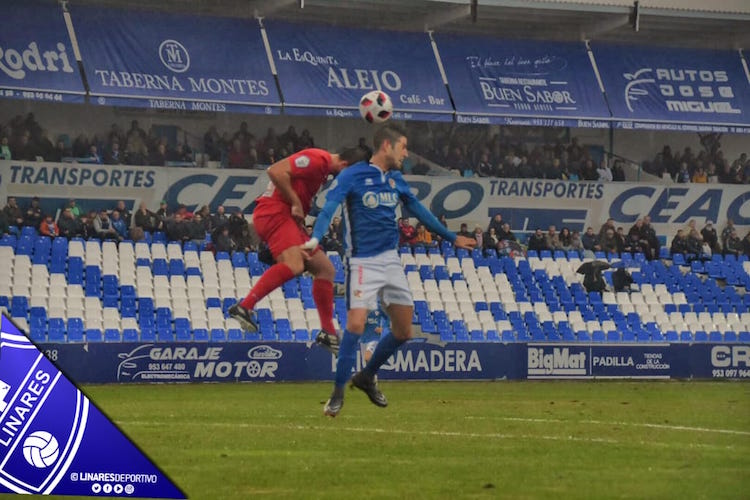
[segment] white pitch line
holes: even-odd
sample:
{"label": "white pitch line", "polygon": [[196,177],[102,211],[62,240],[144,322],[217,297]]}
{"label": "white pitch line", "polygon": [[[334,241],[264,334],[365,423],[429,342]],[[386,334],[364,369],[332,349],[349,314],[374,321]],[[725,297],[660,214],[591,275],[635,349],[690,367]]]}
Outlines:
{"label": "white pitch line", "polygon": [[[635,444],[668,448],[677,447],[733,449],[731,445],[725,446],[706,444],[699,444],[667,443],[651,441],[620,441],[615,439],[590,437],[541,435],[528,434],[482,433],[451,431],[425,431],[401,429],[392,429],[357,427],[336,427],[336,431],[355,432],[374,434],[386,434],[415,435],[441,437],[475,438],[486,439],[534,439],[550,441],[581,442],[612,444],[618,445]],[[182,422],[178,425],[184,425],[198,427],[219,427],[242,428],[274,429],[289,430],[320,430],[327,431],[331,430],[331,426],[301,425],[283,425],[213,422]],[[116,425],[161,426],[173,426],[175,423],[168,423],[137,421],[116,421]]]}
{"label": "white pitch line", "polygon": [[750,431],[746,431],[727,429],[719,429],[676,425],[630,422],[613,421],[583,420],[572,421],[560,419],[527,418],[517,417],[476,417],[470,416],[465,419],[483,420],[496,419],[506,421],[511,421],[537,423],[569,423],[599,425],[609,425],[638,427],[653,428],[669,430],[727,434],[734,435],[750,436]]}

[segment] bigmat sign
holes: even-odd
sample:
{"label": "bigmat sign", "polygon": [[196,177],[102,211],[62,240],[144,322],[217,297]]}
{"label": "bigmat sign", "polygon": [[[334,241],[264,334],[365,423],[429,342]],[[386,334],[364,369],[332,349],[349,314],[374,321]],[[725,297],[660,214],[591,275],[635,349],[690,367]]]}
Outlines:
{"label": "bigmat sign", "polygon": [[[550,225],[580,230],[588,226],[598,227],[609,218],[627,228],[641,217],[649,215],[658,234],[673,237],[676,225],[683,225],[693,218],[700,225],[709,220],[722,227],[730,217],[742,232],[750,229],[750,187],[706,184],[670,185],[639,183],[608,183],[523,179],[460,179],[453,177],[406,176],[418,198],[436,215],[445,214],[454,229],[461,222],[475,223],[484,227],[493,214],[500,213],[516,232],[532,231],[537,227],[546,228]],[[254,201],[269,183],[265,171],[88,165],[9,161],[1,160],[0,165],[0,200],[9,195],[17,196],[22,207],[32,196],[40,196],[44,210],[54,214],[71,198],[76,198],[82,208],[113,207],[116,200],[124,200],[132,207],[144,201],[150,209],[156,209],[163,198],[172,206],[182,203],[192,209],[208,204],[213,211],[219,205],[249,213],[254,208]],[[317,207],[323,206],[323,194],[316,199]]]}
{"label": "bigmat sign", "polygon": [[[631,379],[708,378],[731,379],[750,379],[750,344],[549,344],[449,343],[411,342],[398,351],[381,369],[379,377],[383,379],[454,380],[627,378]],[[43,344],[39,347],[73,380],[80,383],[276,381],[332,380],[335,372],[335,360],[331,354],[317,347],[302,343],[258,342],[232,343],[135,343]],[[358,357],[356,370],[362,366]]]}

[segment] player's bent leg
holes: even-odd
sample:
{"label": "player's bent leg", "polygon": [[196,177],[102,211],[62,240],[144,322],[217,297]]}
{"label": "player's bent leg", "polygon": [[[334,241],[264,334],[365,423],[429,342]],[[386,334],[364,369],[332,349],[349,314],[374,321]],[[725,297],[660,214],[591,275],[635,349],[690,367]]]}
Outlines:
{"label": "player's bent leg", "polygon": [[333,279],[335,275],[335,270],[332,263],[319,248],[306,262],[305,266],[314,276],[312,291],[313,298],[320,318],[321,330],[314,341],[336,355],[339,349],[339,337],[333,322],[334,308],[334,303]]}

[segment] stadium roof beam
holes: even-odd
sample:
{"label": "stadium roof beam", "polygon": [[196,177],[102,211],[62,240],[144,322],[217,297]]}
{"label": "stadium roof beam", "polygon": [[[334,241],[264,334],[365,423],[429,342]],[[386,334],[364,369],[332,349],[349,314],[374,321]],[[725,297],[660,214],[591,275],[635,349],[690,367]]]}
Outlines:
{"label": "stadium roof beam", "polygon": [[274,13],[287,8],[288,7],[295,4],[302,8],[304,4],[304,0],[258,0],[253,2],[252,3],[253,13],[255,18],[262,17],[266,17]]}
{"label": "stadium roof beam", "polygon": [[399,27],[402,29],[415,28],[418,26],[426,31],[457,21],[467,18],[471,15],[471,2],[467,1],[465,5],[459,5],[447,6],[444,8],[437,9],[425,15],[421,18],[404,23]]}

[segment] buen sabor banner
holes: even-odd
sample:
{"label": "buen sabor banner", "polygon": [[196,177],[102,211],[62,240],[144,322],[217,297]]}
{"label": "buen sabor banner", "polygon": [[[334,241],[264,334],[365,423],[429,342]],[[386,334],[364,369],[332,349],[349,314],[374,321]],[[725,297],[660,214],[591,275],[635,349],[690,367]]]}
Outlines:
{"label": "buen sabor banner", "polygon": [[[750,187],[742,185],[690,184],[604,183],[530,179],[505,179],[407,176],[408,181],[419,199],[436,214],[445,214],[454,230],[462,221],[485,228],[490,218],[499,212],[517,233],[554,225],[580,231],[591,225],[597,230],[609,217],[627,230],[638,218],[649,215],[659,235],[670,238],[693,218],[700,228],[707,221],[713,221],[721,230],[729,217],[738,227],[741,235],[750,229]],[[116,200],[123,200],[132,208],[143,202],[154,211],[164,199],[172,206],[184,203],[190,210],[208,204],[212,211],[222,204],[229,210],[252,211],[255,199],[267,188],[268,178],[262,170],[251,171],[158,167],[141,167],[9,161],[0,162],[0,197],[17,196],[22,207],[32,196],[39,196],[44,210],[54,214],[72,197],[85,209],[114,206]],[[322,206],[325,192],[315,201],[318,207]]]}

